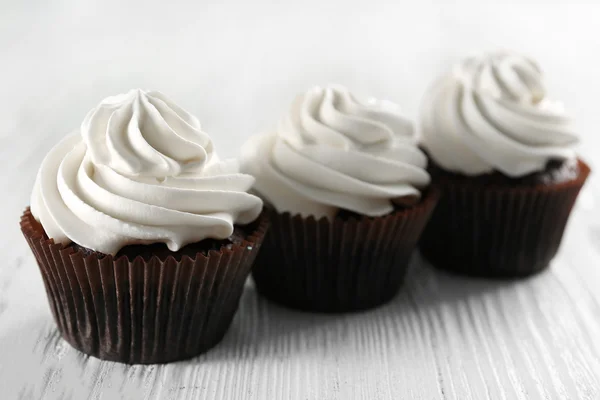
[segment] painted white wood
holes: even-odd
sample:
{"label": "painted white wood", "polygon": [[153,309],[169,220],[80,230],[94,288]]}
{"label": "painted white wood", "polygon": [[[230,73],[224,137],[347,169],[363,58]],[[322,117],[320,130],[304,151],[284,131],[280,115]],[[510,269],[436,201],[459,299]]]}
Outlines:
{"label": "painted white wood", "polygon": [[224,156],[235,156],[244,137],[269,127],[284,110],[294,93],[314,84],[337,80],[361,91],[400,102],[415,117],[419,98],[432,77],[465,53],[497,46],[511,47],[534,54],[549,73],[551,86],[580,120],[584,146],[581,151],[594,166],[598,166],[600,114],[598,110],[598,5],[561,1],[506,5],[473,5],[469,2],[422,1],[405,4],[371,1],[302,2],[286,6],[265,2],[221,2],[211,5],[104,2],[1,2],[0,11],[0,238],[0,398],[5,399],[341,399],[600,399],[600,185],[594,176],[581,195],[560,250],[549,271],[527,280],[496,282],[455,277],[429,268],[416,254],[404,289],[392,303],[370,312],[338,316],[311,315],[287,310],[263,301],[249,285],[234,323],[224,341],[211,352],[194,360],[163,366],[127,366],[84,357],[59,338],[51,317],[36,264],[18,228],[19,215],[28,204],[34,177],[43,156],[59,138],[77,126],[86,111],[104,96],[138,86],[160,89],[199,116]]}

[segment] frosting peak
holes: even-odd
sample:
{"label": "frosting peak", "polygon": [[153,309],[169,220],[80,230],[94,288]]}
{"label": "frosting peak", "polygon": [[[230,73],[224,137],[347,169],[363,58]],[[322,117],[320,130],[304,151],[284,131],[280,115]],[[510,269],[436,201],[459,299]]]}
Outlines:
{"label": "frosting peak", "polygon": [[253,177],[239,173],[237,162],[230,160],[220,161],[214,150],[210,137],[201,131],[198,120],[177,106],[159,92],[134,91],[107,98],[89,112],[81,126],[81,135],[73,135],[64,139],[51,150],[42,163],[34,187],[31,203],[32,214],[41,222],[48,236],[58,242],[67,244],[71,242],[107,254],[115,254],[125,245],[164,242],[173,252],[189,243],[197,242],[208,238],[225,239],[233,233],[233,224],[245,224],[255,220],[263,208],[260,198],[247,193],[254,182]]}
{"label": "frosting peak", "polygon": [[541,70],[534,61],[514,53],[500,52],[476,58],[469,58],[456,65],[452,73],[436,81],[424,100],[421,119],[422,141],[433,160],[445,169],[469,175],[476,175],[497,170],[511,177],[523,176],[544,169],[548,161],[555,159],[567,159],[575,156],[574,148],[578,141],[571,118],[565,113],[562,104],[549,99]]}
{"label": "frosting peak", "polygon": [[420,197],[420,189],[429,183],[429,175],[425,172],[426,156],[415,146],[412,123],[397,113],[397,108],[382,102],[363,103],[356,100],[343,86],[329,86],[324,88],[316,87],[297,97],[275,131],[250,139],[242,150],[242,169],[255,176],[257,180],[255,187],[280,212],[286,211],[307,215],[333,217],[339,209],[345,209],[369,216],[381,216],[394,210],[392,201],[413,202]]}
{"label": "frosting peak", "polygon": [[88,113],[81,126],[81,132],[93,163],[110,166],[113,170],[127,175],[161,177],[174,176],[187,172],[200,171],[213,155],[213,146],[210,137],[201,131],[199,120],[180,108],[159,92],[136,89],[124,94],[108,97]]}

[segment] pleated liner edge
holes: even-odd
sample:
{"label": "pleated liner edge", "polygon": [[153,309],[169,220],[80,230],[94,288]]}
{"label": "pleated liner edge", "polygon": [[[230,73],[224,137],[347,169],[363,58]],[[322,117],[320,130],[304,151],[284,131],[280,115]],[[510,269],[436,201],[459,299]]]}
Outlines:
{"label": "pleated liner edge", "polygon": [[568,219],[579,192],[591,171],[583,161],[579,160],[580,173],[577,178],[567,182],[550,185],[504,187],[475,185],[463,180],[442,179],[437,183],[442,193],[440,200],[419,243],[421,254],[436,267],[457,273],[473,276],[505,278],[527,276],[541,271],[547,267],[559,248]]}
{"label": "pleated liner edge", "polygon": [[329,220],[325,218],[317,220],[313,217],[303,218],[299,215],[281,214],[271,209],[269,213],[271,227],[254,267],[252,275],[259,293],[277,303],[296,309],[319,312],[347,312],[372,308],[388,301],[397,293],[405,277],[411,254],[424,227],[438,199],[438,192],[430,188],[419,205],[407,210],[397,211],[383,217],[371,218],[367,217]]}
{"label": "pleated liner edge", "polygon": [[81,251],[55,243],[46,237],[42,227],[27,208],[20,220],[21,229],[35,256],[44,282],[51,310],[63,338],[75,348],[87,354],[101,359],[134,364],[163,363],[190,358],[200,354],[215,346],[224,336],[237,310],[245,282],[268,228],[268,223],[263,214],[254,232],[240,245],[233,245],[230,249],[223,246],[220,251],[211,250],[207,255],[198,253],[194,259],[184,256],[178,261],[169,255],[163,262],[155,256],[146,261],[141,256],[129,261],[124,255],[116,259],[110,255],[99,257],[95,254],[84,256]]}

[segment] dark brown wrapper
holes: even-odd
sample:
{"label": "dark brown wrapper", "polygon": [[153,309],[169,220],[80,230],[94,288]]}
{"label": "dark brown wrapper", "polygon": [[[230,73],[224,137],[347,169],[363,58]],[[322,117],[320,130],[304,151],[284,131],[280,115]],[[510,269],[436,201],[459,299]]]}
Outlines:
{"label": "dark brown wrapper", "polygon": [[140,256],[131,261],[125,255],[115,259],[112,255],[84,255],[81,250],[55,243],[46,236],[42,227],[27,209],[21,218],[21,229],[35,256],[44,282],[51,310],[62,337],[75,348],[87,354],[101,359],[133,364],[165,363],[190,358],[207,351],[223,338],[236,312],[246,279],[260,248],[268,226],[266,216],[262,216],[253,233],[241,244],[210,251],[206,254],[198,253],[194,259],[184,256],[178,261],[172,255],[163,260],[155,256],[146,261]]}
{"label": "dark brown wrapper", "polygon": [[253,269],[252,273],[258,292],[273,301],[292,308],[318,312],[346,312],[372,308],[388,301],[398,292],[406,274],[410,258],[419,237],[438,199],[438,191],[428,190],[421,202],[416,206],[381,217],[343,218],[338,217],[331,221],[325,218],[317,220],[313,217],[303,218],[299,215],[293,216],[289,213],[278,213],[271,208],[269,211],[271,227]]}
{"label": "dark brown wrapper", "polygon": [[574,179],[563,183],[505,186],[473,184],[466,180],[441,179],[434,183],[442,192],[440,200],[419,242],[419,247],[423,256],[436,267],[458,273],[473,276],[508,278],[532,275],[546,268],[558,250],[567,221],[579,192],[590,173],[590,168],[579,159],[579,175]]}

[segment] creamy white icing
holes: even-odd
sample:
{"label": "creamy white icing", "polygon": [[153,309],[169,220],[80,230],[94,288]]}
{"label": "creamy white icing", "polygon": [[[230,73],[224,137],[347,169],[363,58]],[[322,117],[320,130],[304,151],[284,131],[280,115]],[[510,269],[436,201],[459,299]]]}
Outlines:
{"label": "creamy white icing", "polygon": [[561,160],[575,157],[575,146],[578,141],[571,118],[565,112],[561,104],[548,98],[541,71],[537,64],[528,58],[510,52],[500,52],[480,57],[467,59],[457,65],[451,73],[436,81],[424,99],[421,118],[422,143],[435,163],[448,170],[473,176],[496,170],[510,177],[519,177],[544,169],[548,161],[554,159]]}
{"label": "creamy white icing", "polygon": [[298,213],[304,216],[333,217],[340,208],[368,216],[382,216],[394,210],[393,201],[416,201],[420,196],[420,189],[428,185],[430,178],[425,169],[427,162],[425,155],[416,147],[412,123],[398,113],[398,108],[390,103],[373,101],[369,104],[360,103],[344,87],[330,86],[325,88],[315,87],[295,99],[288,113],[273,132],[251,138],[242,148],[241,165],[242,170],[256,177],[255,189],[280,212]]}
{"label": "creamy white icing", "polygon": [[163,242],[174,252],[187,244],[210,238],[224,239],[232,234],[234,224],[251,223],[261,212],[263,201],[247,192],[255,181],[253,177],[239,172],[238,163],[233,160],[220,161],[209,136],[201,130],[199,121],[158,92],[134,90],[127,93],[107,98],[88,113],[81,126],[80,133],[65,138],[53,148],[42,162],[32,194],[31,210],[49,236],[57,242],[67,244],[71,242],[107,254],[115,254],[125,245]]}

